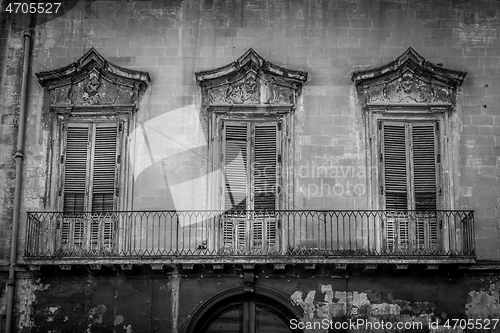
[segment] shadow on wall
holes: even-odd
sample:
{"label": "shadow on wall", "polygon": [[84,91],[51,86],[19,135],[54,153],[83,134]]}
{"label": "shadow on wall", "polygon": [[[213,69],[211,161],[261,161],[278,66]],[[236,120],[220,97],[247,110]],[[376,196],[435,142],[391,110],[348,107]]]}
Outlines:
{"label": "shadow on wall", "polygon": [[[189,105],[166,113],[144,122],[139,121],[137,126],[130,136],[130,156],[133,169],[135,184],[135,202],[134,209],[162,209],[185,210],[215,210],[220,207],[211,207],[208,199],[209,187],[209,179],[221,179],[223,175],[222,165],[217,165],[214,172],[207,174],[206,167],[208,163],[207,158],[207,142],[199,118],[199,112],[195,105]],[[245,166],[241,152],[230,164]],[[228,179],[229,186],[238,181],[235,179]],[[166,198],[171,198],[170,206],[168,203]]]}

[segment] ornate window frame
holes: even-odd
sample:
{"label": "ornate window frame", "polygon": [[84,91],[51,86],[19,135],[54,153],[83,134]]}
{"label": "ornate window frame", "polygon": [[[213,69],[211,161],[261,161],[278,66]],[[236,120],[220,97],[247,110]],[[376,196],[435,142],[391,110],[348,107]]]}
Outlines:
{"label": "ornate window frame", "polygon": [[[223,125],[226,121],[277,123],[276,150],[280,153],[277,157],[276,210],[286,210],[293,207],[294,181],[293,167],[294,159],[294,111],[303,85],[307,79],[307,73],[288,69],[272,64],[264,59],[252,49],[248,49],[243,55],[233,62],[225,66],[211,70],[196,72],[196,80],[201,88],[201,112],[208,125],[208,173],[213,175],[209,180],[209,205],[220,211],[225,211],[225,172],[226,168],[223,156]],[[219,241],[214,246],[225,251],[251,253],[269,253],[284,250],[284,232],[279,233],[279,223],[274,216],[254,215],[254,211],[225,217],[219,231]],[[255,193],[250,180],[247,201],[253,200]],[[241,232],[242,228],[246,231],[244,240]],[[244,173],[251,179],[248,168]],[[220,169],[224,172],[214,172]]]}
{"label": "ornate window frame", "polygon": [[[228,120],[249,121],[273,121],[282,123],[281,150],[282,169],[280,186],[282,190],[279,209],[288,209],[292,207],[293,195],[293,174],[294,138],[293,134],[294,122],[293,113],[297,106],[297,100],[303,85],[307,79],[307,73],[300,71],[283,68],[267,61],[250,47],[243,55],[233,62],[225,66],[211,70],[196,72],[196,80],[201,88],[201,111],[208,124],[209,159],[208,163],[209,173],[215,171],[220,166],[221,146],[221,123]],[[209,187],[211,202],[210,207],[216,207],[222,210],[223,206],[220,200],[220,185],[222,180],[213,178]]]}
{"label": "ornate window frame", "polygon": [[61,208],[58,198],[61,187],[60,180],[61,165],[59,157],[63,152],[62,142],[64,125],[71,122],[80,123],[103,123],[110,122],[117,123],[122,133],[119,145],[121,149],[121,168],[118,173],[118,183],[120,187],[120,193],[116,207],[117,210],[125,210],[130,203],[132,179],[128,163],[127,137],[133,125],[133,115],[137,110],[140,96],[144,93],[151,81],[148,73],[122,68],[109,62],[94,49],[90,48],[83,56],[67,66],[53,70],[36,73],[40,85],[44,88],[44,95],[45,104],[51,118],[52,149],[49,149],[49,172],[50,178],[46,187],[48,192],[47,196],[51,201],[49,206],[56,212]]}
{"label": "ornate window frame", "polygon": [[[36,73],[39,83],[44,89],[44,113],[50,118],[49,145],[47,154],[48,172],[46,188],[47,208],[54,212],[63,212],[56,226],[49,226],[53,240],[48,246],[58,250],[71,252],[92,251],[101,251],[106,252],[118,250],[120,240],[116,238],[116,222],[112,213],[107,208],[113,205],[113,211],[123,211],[132,205],[133,174],[130,170],[128,144],[128,132],[134,128],[134,114],[137,110],[140,96],[145,92],[151,80],[148,73],[121,68],[107,61],[92,47],[84,55],[68,66],[49,71]],[[99,205],[103,211],[89,215],[81,210],[87,211],[94,203],[91,181],[86,179],[82,197],[80,192],[74,190],[81,187],[72,175],[72,186],[76,199],[81,197],[83,204],[66,212],[64,201],[66,186],[64,179],[67,166],[66,159],[68,128],[87,128],[87,140],[83,135],[83,130],[71,140],[80,147],[76,151],[86,155],[85,160],[86,166],[99,164],[99,174],[88,170],[85,175],[99,175],[99,184],[102,189],[104,178],[107,183],[105,193]],[[110,143],[114,136],[104,127],[116,129],[116,143]],[[97,163],[94,155],[98,146],[103,154]],[[116,162],[114,173],[114,184],[111,176],[113,158]],[[81,168],[72,166],[72,172],[79,172],[81,177]],[[100,133],[99,146],[96,135],[100,128]],[[73,164],[82,161],[75,157]],[[114,193],[111,201],[109,195],[110,191]]]}
{"label": "ornate window frame", "polygon": [[[355,72],[351,75],[359,97],[359,103],[363,113],[365,142],[368,193],[370,209],[384,209],[382,203],[381,186],[382,172],[379,168],[379,164],[381,152],[381,139],[379,133],[379,124],[385,121],[398,121],[413,122],[430,121],[437,122],[439,130],[440,164],[440,204],[438,209],[445,210],[452,210],[456,207],[457,190],[455,186],[458,168],[458,146],[454,143],[458,142],[458,124],[456,98],[458,90],[467,73],[448,69],[427,61],[411,47],[393,61],[383,66],[373,69]],[[377,244],[377,249],[380,250],[382,244]]]}

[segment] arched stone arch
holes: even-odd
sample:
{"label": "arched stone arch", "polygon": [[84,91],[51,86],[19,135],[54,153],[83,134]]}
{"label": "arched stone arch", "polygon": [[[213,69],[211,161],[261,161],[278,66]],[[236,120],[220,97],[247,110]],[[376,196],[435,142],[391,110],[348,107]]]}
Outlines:
{"label": "arched stone arch", "polygon": [[302,333],[303,330],[290,328],[290,320],[295,319],[300,322],[303,315],[302,310],[297,306],[293,305],[290,300],[283,295],[270,288],[256,286],[253,292],[246,292],[242,287],[235,287],[227,289],[213,295],[198,306],[193,312],[183,332],[186,333],[202,333],[206,331],[214,321],[222,315],[246,302],[255,304],[272,313],[282,320],[285,325],[289,327],[291,333]]}

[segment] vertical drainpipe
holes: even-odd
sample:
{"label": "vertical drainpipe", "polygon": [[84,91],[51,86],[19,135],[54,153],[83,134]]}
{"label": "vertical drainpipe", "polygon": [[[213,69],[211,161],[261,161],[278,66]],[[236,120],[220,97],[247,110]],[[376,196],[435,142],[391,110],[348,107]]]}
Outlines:
{"label": "vertical drainpipe", "polygon": [[31,31],[26,29],[23,33],[23,63],[22,82],[20,102],[20,107],[18,125],[18,135],[15,156],[16,167],[15,172],[15,182],[14,201],[12,225],[11,246],[9,273],[7,284],[7,298],[6,321],[6,333],[12,332],[16,277],[16,273],[15,268],[17,260],[18,240],[18,235],[20,218],[20,214],[22,182],[22,173],[24,157],[25,124],[26,112],[27,86],[28,82],[29,58],[31,39]]}

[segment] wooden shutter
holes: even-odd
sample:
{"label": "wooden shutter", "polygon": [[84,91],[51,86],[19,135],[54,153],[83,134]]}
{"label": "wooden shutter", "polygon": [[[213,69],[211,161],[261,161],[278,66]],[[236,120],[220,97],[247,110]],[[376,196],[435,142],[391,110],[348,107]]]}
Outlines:
{"label": "wooden shutter", "polygon": [[384,175],[384,181],[385,207],[389,211],[386,217],[385,225],[387,248],[390,252],[407,250],[409,244],[409,234],[408,215],[402,211],[408,210],[408,194],[407,153],[406,130],[405,124],[393,123],[388,124],[384,122],[383,129],[383,135],[382,156]]}
{"label": "wooden shutter", "polygon": [[90,250],[97,252],[109,251],[112,250],[115,231],[115,219],[113,214],[108,213],[106,214],[98,214],[96,215],[92,214],[90,226]]}
{"label": "wooden shutter", "polygon": [[437,163],[436,156],[437,141],[435,124],[412,124],[412,141],[413,175],[414,203],[415,210],[417,210],[415,218],[416,246],[417,250],[431,251],[436,249],[438,242],[438,229],[437,220],[435,212],[437,208],[437,196],[436,167]]}
{"label": "wooden shutter", "polygon": [[117,167],[117,144],[119,127],[115,124],[95,124],[92,160],[92,180],[91,207],[92,217],[90,227],[90,244],[91,250],[101,252],[110,250],[112,246],[115,227],[115,220],[111,214],[115,209],[115,195],[117,192],[116,175]]}
{"label": "wooden shutter", "polygon": [[[274,211],[276,207],[276,175],[278,154],[277,143],[278,128],[276,123],[236,122],[229,121],[224,123],[224,143],[225,179],[225,210],[233,212],[240,211],[238,215],[232,213],[224,218],[222,230],[223,244],[226,252],[230,246],[236,251],[268,251],[270,247],[275,248],[277,232],[277,223],[274,217],[264,218],[263,211]],[[242,213],[247,210],[256,211],[251,213]],[[248,200],[253,197],[253,201]]]}
{"label": "wooden shutter", "polygon": [[93,155],[92,184],[92,196],[91,203],[92,205],[91,212],[110,212],[114,210],[114,200],[116,187],[117,151],[117,145],[118,129],[116,125],[111,126],[97,125],[95,131]]}
{"label": "wooden shutter", "polygon": [[225,253],[245,253],[247,250],[248,226],[248,219],[240,216],[226,215],[223,220],[222,232],[223,242],[223,249]]}
{"label": "wooden shutter", "polygon": [[62,245],[63,249],[68,250],[79,251],[85,242],[84,235],[85,218],[82,213],[86,210],[86,203],[87,175],[89,159],[90,139],[91,130],[89,124],[67,124],[65,130],[65,147],[64,154],[60,161],[64,163],[63,172],[63,180],[62,201],[63,217],[60,228]]}
{"label": "wooden shutter", "polygon": [[410,242],[409,217],[407,213],[400,212],[396,213],[388,213],[386,217],[386,221],[385,234],[387,245],[387,250],[390,252],[403,252],[409,249]]}
{"label": "wooden shutter", "polygon": [[[437,124],[423,123],[405,123],[383,123],[381,163],[383,167],[383,192],[385,200],[385,207],[388,211],[385,225],[387,246],[390,251],[407,251],[411,246],[413,250],[431,250],[436,248],[439,234],[436,216],[437,202],[437,180],[436,176],[437,150]],[[406,210],[414,210],[414,213],[408,214]]]}
{"label": "wooden shutter", "polygon": [[257,216],[251,221],[252,235],[252,249],[254,253],[268,253],[277,251],[276,245],[277,241],[277,221],[275,217],[267,217]]}
{"label": "wooden shutter", "polygon": [[239,211],[243,211],[247,209],[248,181],[247,167],[248,145],[248,124],[242,123],[225,123],[224,134],[224,150],[225,172],[225,210]]}
{"label": "wooden shutter", "polygon": [[384,175],[385,205],[387,210],[408,210],[408,189],[407,176],[406,141],[405,128],[404,124],[384,124],[383,129],[383,157]]}
{"label": "wooden shutter", "polygon": [[276,176],[277,154],[277,128],[276,124],[255,124],[254,151],[254,167],[252,168],[254,172],[254,211],[274,211],[276,208]]}
{"label": "wooden shutter", "polygon": [[[115,198],[117,187],[116,183],[119,129],[116,123],[70,123],[66,125],[65,148],[65,156],[60,160],[64,162],[63,199],[63,208],[64,216],[61,228],[62,242],[63,248],[74,250],[97,250],[110,249],[113,241],[115,228],[115,220],[109,212],[115,211]],[[83,214],[90,211],[90,214]]]}
{"label": "wooden shutter", "polygon": [[86,208],[85,201],[85,194],[87,187],[87,175],[89,155],[89,144],[90,128],[88,124],[82,125],[75,125],[69,124],[66,129],[66,141],[65,154],[62,160],[64,163],[63,201],[63,213],[73,213],[84,212]]}
{"label": "wooden shutter", "polygon": [[71,213],[71,215],[64,215],[61,224],[61,236],[62,248],[65,250],[80,251],[85,244],[84,231],[85,233],[85,216],[81,214]]}
{"label": "wooden shutter", "polygon": [[437,207],[436,196],[436,156],[435,129],[434,125],[422,125],[412,124],[413,175],[413,182],[415,201],[415,210],[435,211]]}
{"label": "wooden shutter", "polygon": [[[252,223],[252,246],[254,250],[263,253],[268,253],[276,250],[277,232],[277,222],[273,212],[277,207],[277,182],[278,146],[278,124],[274,123],[267,123],[260,124],[255,124],[254,147],[253,187],[254,191],[254,206],[255,214]],[[269,212],[272,216],[266,216]]]}

